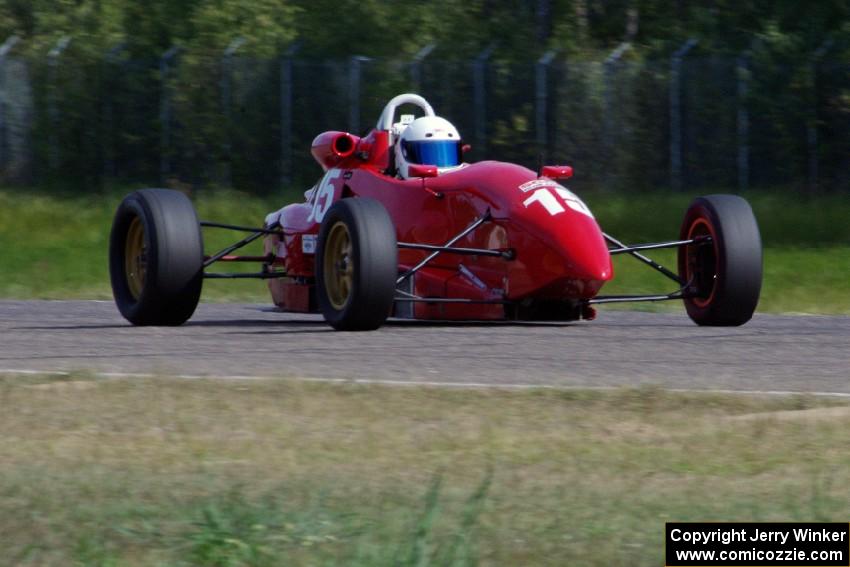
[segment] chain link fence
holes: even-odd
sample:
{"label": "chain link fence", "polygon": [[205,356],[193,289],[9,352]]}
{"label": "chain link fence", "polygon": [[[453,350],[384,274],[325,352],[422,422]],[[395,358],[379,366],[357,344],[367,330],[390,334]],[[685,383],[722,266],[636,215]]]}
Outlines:
{"label": "chain link fence", "polygon": [[157,58],[131,59],[121,44],[98,58],[76,51],[74,41],[66,41],[38,59],[3,52],[0,56],[0,180],[7,184],[59,184],[91,189],[114,183],[162,184],[172,186],[231,186],[258,194],[312,183],[320,171],[308,153],[311,140],[324,130],[347,130],[363,136],[373,125],[388,98],[408,90],[425,95],[439,114],[454,122],[472,148],[469,160],[496,159],[518,162],[535,170],[539,162],[572,164],[576,171],[575,186],[605,190],[738,190],[785,187],[806,191],[850,191],[850,62],[826,53],[796,62],[761,53],[719,56],[701,53],[695,41],[668,57],[646,58],[625,44],[599,61],[573,61],[553,52],[523,64],[502,62],[489,47],[467,61],[429,45],[413,60],[353,57],[331,60],[313,60],[295,47],[273,60],[241,55],[237,41],[223,54],[201,55],[170,49]]}

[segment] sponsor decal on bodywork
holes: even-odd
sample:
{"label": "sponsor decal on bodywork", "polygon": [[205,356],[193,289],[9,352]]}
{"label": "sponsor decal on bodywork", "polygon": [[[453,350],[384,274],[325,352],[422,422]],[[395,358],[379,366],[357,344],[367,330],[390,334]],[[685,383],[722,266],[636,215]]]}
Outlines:
{"label": "sponsor decal on bodywork", "polygon": [[520,185],[519,189],[525,193],[526,193],[535,189],[546,187],[553,187],[557,185],[557,183],[551,179],[541,178],[542,179],[537,179],[526,182]]}
{"label": "sponsor decal on bodywork", "polygon": [[544,207],[550,215],[554,216],[566,211],[565,206],[575,211],[594,218],[590,210],[581,199],[565,187],[549,179],[537,179],[520,184],[518,188],[525,194],[531,193],[522,203],[526,208],[537,202]]}
{"label": "sponsor decal on bodywork", "polygon": [[302,237],[302,252],[305,254],[315,254],[316,248],[317,236],[310,234],[303,234]]}

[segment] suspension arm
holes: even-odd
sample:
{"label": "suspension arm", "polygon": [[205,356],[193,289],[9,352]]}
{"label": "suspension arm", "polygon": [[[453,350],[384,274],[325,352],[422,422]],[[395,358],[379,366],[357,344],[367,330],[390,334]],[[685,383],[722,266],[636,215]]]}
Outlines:
{"label": "suspension arm", "polygon": [[209,273],[206,272],[202,275],[207,279],[271,279],[287,277],[286,272],[268,272],[246,273]]}
{"label": "suspension arm", "polygon": [[208,221],[200,221],[200,226],[204,227],[219,228],[237,231],[250,232],[254,233],[258,232],[264,234],[283,235],[283,231],[279,230],[280,226],[278,222],[266,228],[245,227],[237,225],[233,225]]}
{"label": "suspension arm", "polygon": [[418,264],[397,278],[396,284],[398,285],[425,266],[448,247],[450,247],[455,243],[473,231],[479,226],[492,218],[489,209],[482,216],[450,240],[444,246],[439,247]]}
{"label": "suspension arm", "polygon": [[613,250],[619,250],[623,253],[627,253],[629,254],[663,274],[670,279],[681,285],[684,283],[678,275],[649,258],[637,252],[637,248],[628,246],[604,232],[603,234],[604,239],[618,247]]}
{"label": "suspension arm", "polygon": [[501,257],[507,259],[513,259],[516,253],[512,250],[483,249],[456,247],[398,242],[398,248],[432,251],[436,251],[448,253],[464,255],[477,255],[497,257]]}
{"label": "suspension arm", "polygon": [[241,248],[263,236],[265,232],[257,232],[249,236],[230,246],[229,246],[206,259],[203,263],[203,267],[205,268],[213,264],[237,249]]}
{"label": "suspension arm", "polygon": [[614,255],[624,253],[630,253],[634,251],[645,250],[671,248],[692,244],[699,244],[710,241],[710,237],[705,236],[692,239],[667,242],[625,246],[617,248],[613,248],[609,249],[609,254]]}
{"label": "suspension arm", "polygon": [[479,300],[464,298],[441,298],[419,297],[396,297],[393,301],[402,302],[433,303],[476,304],[512,304],[513,302],[505,300]]}
{"label": "suspension arm", "polygon": [[692,284],[692,279],[677,290],[668,294],[644,295],[622,295],[600,296],[590,299],[585,300],[582,302],[586,305],[610,303],[639,302],[650,302],[671,300],[684,299],[692,296],[688,293]]}

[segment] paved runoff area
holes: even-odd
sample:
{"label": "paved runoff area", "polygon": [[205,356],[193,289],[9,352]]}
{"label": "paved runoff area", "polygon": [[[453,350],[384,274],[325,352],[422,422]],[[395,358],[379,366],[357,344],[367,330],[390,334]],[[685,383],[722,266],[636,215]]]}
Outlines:
{"label": "paved runoff area", "polygon": [[229,377],[271,377],[486,386],[612,387],[654,385],[671,389],[761,392],[808,392],[850,396],[850,317],[757,315],[749,324],[736,328],[702,328],[693,324],[684,313],[661,314],[601,310],[596,321],[559,324],[509,323],[440,323],[391,320],[377,332],[336,333],[318,316],[281,313],[262,305],[202,303],[193,318],[180,328],[132,327],[122,318],[111,301],[0,301],[0,373],[90,371],[109,375],[140,374]]}

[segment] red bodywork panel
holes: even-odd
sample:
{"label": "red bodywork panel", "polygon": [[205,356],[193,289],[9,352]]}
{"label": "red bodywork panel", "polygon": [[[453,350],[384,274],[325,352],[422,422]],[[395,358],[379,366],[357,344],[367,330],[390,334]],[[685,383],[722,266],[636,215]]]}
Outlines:
{"label": "red bodywork panel", "polygon": [[[289,205],[267,217],[266,225],[279,222],[284,232],[283,241],[277,236],[266,237],[266,252],[275,254],[275,266],[284,269],[289,277],[269,282],[275,304],[289,311],[314,311],[310,290],[314,283],[314,256],[320,223],[331,204],[342,198],[370,197],[382,203],[395,223],[398,242],[443,245],[489,211],[492,220],[484,223],[452,246],[471,248],[513,250],[513,259],[442,253],[412,277],[412,284],[405,282],[407,291],[423,297],[462,298],[489,301],[555,300],[575,301],[594,297],[613,275],[610,253],[597,222],[582,201],[555,181],[515,164],[487,161],[467,165],[435,177],[402,180],[384,173],[390,166],[389,132],[374,130],[364,139],[343,132],[326,132],[315,139],[311,152],[327,173],[306,195],[306,202]],[[503,304],[414,303],[397,310],[397,315],[428,319],[501,319],[507,315]],[[400,274],[425,258],[429,253],[421,250],[399,249]],[[573,170],[562,166],[545,170],[566,178]]]}

